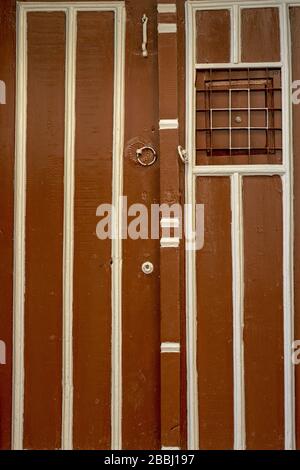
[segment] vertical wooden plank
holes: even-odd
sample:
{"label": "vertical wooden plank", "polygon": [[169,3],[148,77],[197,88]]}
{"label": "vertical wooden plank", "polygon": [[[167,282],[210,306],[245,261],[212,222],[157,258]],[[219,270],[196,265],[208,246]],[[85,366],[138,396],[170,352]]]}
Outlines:
{"label": "vertical wooden plank", "polygon": [[198,376],[200,449],[233,449],[233,328],[232,305],[232,277],[230,179],[226,177],[197,177],[196,200],[198,204],[204,204],[205,216],[205,234],[204,247],[196,254],[197,306],[197,333],[198,349],[197,356]]}
{"label": "vertical wooden plank", "polygon": [[161,416],[161,420],[162,424],[161,433],[162,448],[167,447],[180,447],[180,436],[181,430],[178,403],[180,403],[180,382],[181,378],[180,373],[180,353],[172,352],[167,353],[162,353],[161,362],[161,393],[162,397]]}
{"label": "vertical wooden plank", "polygon": [[[293,105],[293,156],[294,178],[294,256],[294,273],[295,317],[295,340],[300,340],[300,136],[299,132],[300,118],[300,104],[295,101]],[[291,42],[292,76],[292,81],[300,80],[300,7],[294,7],[290,9]],[[296,415],[296,443],[297,449],[300,449],[300,365],[295,365]],[[299,89],[298,85],[295,90]],[[299,98],[299,91],[297,94]]]}
{"label": "vertical wooden plank", "polygon": [[[161,304],[161,311],[165,313],[161,315],[161,342],[180,342],[180,297],[176,289],[180,281],[179,276],[179,269],[178,265],[179,261],[179,250],[176,248],[161,248],[161,262],[160,266],[161,276],[161,282],[164,280],[165,285],[161,292],[160,300]],[[173,171],[170,168],[170,177],[175,176]],[[174,158],[176,150],[174,148],[174,152],[170,153]]]}
{"label": "vertical wooden plank", "polygon": [[246,415],[246,440],[248,449],[284,449],[284,381],[283,358],[283,246],[282,223],[282,185],[280,177],[276,176],[272,177],[254,176],[244,177],[243,186],[244,226],[244,270],[245,286],[244,309],[245,391]]}
{"label": "vertical wooden plank", "polygon": [[[180,331],[181,312],[180,307],[180,246],[168,247],[161,244],[160,257],[160,276],[161,344],[162,348],[161,361],[161,442],[162,448],[180,448],[181,416],[180,387],[180,380],[181,352],[165,352],[162,344],[172,342],[180,347],[181,336]],[[158,16],[158,56],[159,78],[159,106],[160,128],[160,202],[168,207],[173,204],[180,204],[179,175],[179,162],[177,148],[179,144],[178,125],[178,90],[177,61],[178,52],[177,33],[177,23],[176,4],[173,13],[169,13],[167,23],[164,14],[160,12]],[[180,214],[169,213],[161,216],[171,220],[180,218]],[[172,24],[173,30],[167,31],[163,28],[168,28],[168,24]],[[162,229],[161,240],[167,235]],[[167,119],[168,125],[164,128],[163,121]],[[162,10],[159,3],[158,11]]]}
{"label": "vertical wooden plank", "polygon": [[111,203],[112,192],[113,97],[114,89],[114,12],[78,12],[76,105],[75,189],[74,282],[74,449],[110,449],[111,428],[110,419],[111,402],[111,256],[111,240],[98,240],[96,233],[96,210],[99,205]]}
{"label": "vertical wooden plank", "polygon": [[12,396],[12,309],[13,255],[13,168],[14,157],[15,79],[15,0],[3,0],[0,5],[0,79],[5,85],[5,102],[0,104],[0,222],[0,282],[1,286],[0,293],[0,340],[5,343],[6,351],[6,364],[0,364],[0,449],[5,450],[9,449],[11,445],[11,418]]}
{"label": "vertical wooden plank", "polygon": [[176,73],[177,55],[177,49],[173,47],[174,45],[174,37],[175,33],[158,33],[160,34],[159,38],[161,45],[159,45],[159,50],[160,54],[164,59],[160,66],[165,71],[170,70],[167,76],[164,72],[164,81],[160,77],[159,86],[159,119],[177,119],[178,115],[178,103],[176,98],[177,94],[177,77]]}
{"label": "vertical wooden plank", "polygon": [[231,50],[231,27],[230,10],[223,10],[202,10],[196,12],[196,59],[198,63],[223,63],[230,62]]}
{"label": "vertical wooden plank", "polygon": [[[182,242],[180,250],[180,257],[181,267],[180,271],[181,291],[180,301],[181,315],[180,323],[181,339],[181,362],[180,366],[181,372],[181,378],[180,383],[181,391],[180,395],[181,401],[181,415],[180,419],[181,427],[181,449],[187,449],[187,383],[186,379],[187,375],[186,350],[186,318],[185,311],[186,307],[185,288],[186,284],[185,271],[185,247]],[[180,0],[176,0],[177,12],[177,48],[178,52],[177,59],[177,72],[178,94],[178,110],[179,126],[178,133],[180,143],[185,146],[185,109],[186,105],[185,92],[185,30],[185,4]],[[179,165],[180,194],[184,194],[185,182],[185,165]]]}
{"label": "vertical wooden plank", "polygon": [[25,400],[24,423],[24,447],[28,449],[54,449],[60,447],[61,431],[62,317],[62,274],[63,218],[64,128],[65,48],[65,15],[62,11],[53,13],[29,13],[28,18],[28,79],[27,190],[26,229],[26,284],[25,307]]}
{"label": "vertical wooden plank", "polygon": [[[134,240],[127,238],[123,243],[123,287],[122,314],[123,386],[122,431],[123,449],[160,449],[160,333],[159,329],[160,319],[159,292],[159,241],[150,239],[146,240]],[[136,164],[136,150],[147,143],[158,149],[158,77],[157,54],[157,0],[127,0],[126,5],[127,22],[126,27],[125,115],[124,191],[128,197],[128,206],[134,203],[144,203],[150,212],[151,203],[159,203],[159,163],[147,168]],[[145,12],[148,17],[148,49],[149,55],[147,59],[142,57],[141,49],[142,27],[141,18]],[[155,265],[153,274],[146,276],[141,270],[142,263],[149,260]]]}
{"label": "vertical wooden plank", "polygon": [[280,61],[280,37],[279,14],[279,8],[246,8],[241,10],[241,57],[243,62],[257,62]]}

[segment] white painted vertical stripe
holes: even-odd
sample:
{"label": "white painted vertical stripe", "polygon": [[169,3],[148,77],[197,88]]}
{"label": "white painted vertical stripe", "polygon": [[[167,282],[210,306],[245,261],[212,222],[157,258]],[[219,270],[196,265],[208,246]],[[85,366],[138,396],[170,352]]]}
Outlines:
{"label": "white painted vertical stripe", "polygon": [[281,54],[283,63],[282,80],[283,140],[283,157],[287,170],[286,174],[282,176],[283,194],[283,260],[284,304],[284,372],[285,378],[284,382],[285,392],[285,450],[292,450],[296,448],[295,427],[295,371],[291,358],[292,344],[294,340],[294,272],[293,268],[294,244],[293,201],[293,159],[292,144],[293,140],[291,123],[292,123],[291,88],[290,87],[291,79],[290,75],[291,67],[291,40],[287,5],[281,5],[280,10]]}
{"label": "white painted vertical stripe", "polygon": [[26,205],[26,141],[27,121],[26,117],[27,103],[27,20],[26,13],[18,4],[17,9],[17,85],[16,108],[16,137],[15,160],[15,200],[14,233],[14,303],[13,308],[14,312],[13,317],[14,324],[13,331],[13,379],[12,432],[12,446],[13,450],[21,450],[23,447],[23,426],[24,404],[24,306],[25,284],[25,227]]}
{"label": "white painted vertical stripe", "polygon": [[65,112],[65,142],[64,159],[65,163],[64,172],[64,241],[63,264],[63,370],[62,437],[62,449],[70,451],[73,447],[73,275],[74,253],[74,190],[75,180],[74,169],[75,137],[75,110],[76,66],[77,26],[77,11],[72,7],[67,10],[66,33],[66,78],[65,91],[66,95]]}
{"label": "white painted vertical stripe", "polygon": [[112,450],[120,450],[122,447],[122,237],[122,209],[121,196],[123,192],[123,156],[124,124],[124,73],[125,51],[125,7],[123,5],[115,10],[115,56],[114,101],[114,130],[113,153],[113,186],[112,203],[115,210],[113,219],[112,262],[112,361],[111,404],[111,423],[112,429],[111,444]]}
{"label": "white painted vertical stripe", "polygon": [[231,43],[232,57],[232,61],[236,64],[240,62],[241,52],[240,47],[240,9],[239,5],[233,5],[231,12]]}
{"label": "white painted vertical stripe", "polygon": [[[189,249],[186,253],[186,305],[187,327],[186,331],[187,349],[187,418],[188,450],[197,450],[199,447],[199,427],[198,404],[198,385],[197,362],[197,323],[196,300],[196,275],[195,277],[196,266],[195,251]],[[194,86],[195,80],[195,42],[194,38],[195,30],[195,18],[193,12],[192,5],[187,2],[186,7],[186,93],[187,100],[186,121],[186,140],[187,152],[190,157],[188,164],[185,167],[185,202],[189,204],[187,212],[185,215],[186,232],[186,237],[193,232],[194,221],[193,210],[195,199],[195,179],[193,173],[193,167],[195,163],[195,148],[194,144],[195,126],[195,90]],[[185,245],[188,246],[188,239]]]}
{"label": "white painted vertical stripe", "polygon": [[243,251],[243,225],[242,192],[242,177],[236,172],[231,178],[231,200],[232,222],[232,242],[233,302],[233,351],[234,373],[234,449],[239,450],[245,449],[245,401],[244,378],[244,350],[243,339],[244,317],[244,274]]}

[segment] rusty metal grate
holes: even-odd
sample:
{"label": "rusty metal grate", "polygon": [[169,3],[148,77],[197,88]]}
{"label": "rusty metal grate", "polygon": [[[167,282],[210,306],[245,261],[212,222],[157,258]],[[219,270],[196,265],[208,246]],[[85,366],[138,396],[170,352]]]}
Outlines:
{"label": "rusty metal grate", "polygon": [[198,71],[196,81],[196,149],[198,158],[224,157],[224,164],[228,164],[231,157],[248,157],[248,163],[256,163],[258,156],[262,163],[281,163],[282,157],[282,122],[281,73],[279,69],[230,69],[214,70],[210,69]]}

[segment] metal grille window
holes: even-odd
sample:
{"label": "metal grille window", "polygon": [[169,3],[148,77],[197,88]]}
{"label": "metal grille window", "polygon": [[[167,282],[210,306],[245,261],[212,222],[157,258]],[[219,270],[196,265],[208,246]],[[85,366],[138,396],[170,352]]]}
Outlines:
{"label": "metal grille window", "polygon": [[282,117],[281,74],[280,69],[210,69],[197,71],[196,86],[196,147],[198,163],[202,164],[225,163],[223,164],[238,163],[240,159],[242,163],[282,163]]}

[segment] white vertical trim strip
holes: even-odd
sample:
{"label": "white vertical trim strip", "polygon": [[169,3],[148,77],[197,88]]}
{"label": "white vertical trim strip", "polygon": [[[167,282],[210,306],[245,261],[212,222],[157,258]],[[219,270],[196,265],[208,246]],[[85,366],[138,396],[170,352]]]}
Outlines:
{"label": "white vertical trim strip", "polygon": [[[187,418],[188,450],[197,450],[199,447],[199,428],[198,405],[198,387],[197,364],[197,323],[196,300],[196,285],[195,266],[196,262],[194,250],[186,250],[186,318],[187,326],[186,330],[187,346]],[[191,4],[187,2],[186,5],[186,99],[187,103],[186,116],[186,139],[187,153],[191,158],[186,166],[185,175],[185,201],[188,205],[188,209],[185,215],[186,235],[192,233],[194,221],[193,212],[195,197],[195,179],[193,175],[193,167],[195,163],[195,148],[194,143],[195,121],[194,111],[195,107],[195,91],[194,87],[195,75],[195,42],[194,38],[195,32],[195,18]],[[186,240],[186,246],[188,249],[188,240]]]}
{"label": "white vertical trim strip", "polygon": [[123,5],[115,10],[115,55],[114,64],[115,68],[114,87],[114,128],[113,151],[113,186],[112,203],[115,210],[113,221],[112,258],[112,359],[111,406],[111,425],[112,429],[111,446],[113,450],[118,450],[122,449],[122,206],[121,197],[123,193],[123,156],[124,124],[124,78],[125,56],[125,29],[126,13],[124,3]]}
{"label": "white vertical trim strip", "polygon": [[13,375],[12,420],[12,450],[21,450],[23,447],[23,426],[24,404],[24,306],[25,284],[25,228],[26,206],[26,157],[27,111],[27,22],[26,13],[18,4],[17,9],[17,78],[16,101],[16,136],[15,159],[15,188],[14,243],[14,270],[13,327]]}
{"label": "white vertical trim strip", "polygon": [[232,20],[231,24],[232,30],[231,35],[233,43],[231,44],[232,52],[232,59],[233,63],[238,64],[240,61],[241,56],[240,43],[240,10],[239,5],[233,5],[232,10]]}
{"label": "white vertical trim strip", "polygon": [[76,65],[77,25],[77,14],[75,9],[71,7],[66,12],[66,80],[65,91],[66,95],[65,114],[65,147],[64,154],[65,158],[64,177],[64,240],[63,263],[63,374],[62,427],[62,449],[67,450],[72,450],[73,446],[73,274],[74,252],[74,194],[75,176],[74,172],[75,158],[75,109]]}
{"label": "white vertical trim strip", "polygon": [[[234,26],[235,24],[234,7],[232,6],[228,8],[230,12],[230,63],[235,63],[235,53],[236,49],[235,42],[235,30]],[[204,65],[202,64],[201,64],[199,65]]]}
{"label": "white vertical trim strip", "polygon": [[285,426],[285,450],[294,450],[296,445],[295,442],[295,390],[294,367],[291,357],[292,344],[294,340],[294,320],[293,289],[291,268],[292,250],[291,244],[293,237],[293,226],[291,218],[290,179],[289,175],[282,176],[283,198],[283,269],[284,277],[283,281],[284,285],[284,390]]}
{"label": "white vertical trim strip", "polygon": [[233,277],[232,281],[233,297],[233,351],[234,373],[234,450],[245,450],[245,401],[244,378],[244,351],[243,338],[244,318],[243,314],[244,308],[244,293],[243,250],[243,238],[242,181],[242,177],[236,172],[231,178],[231,201],[232,223],[232,269]]}
{"label": "white vertical trim strip", "polygon": [[287,170],[286,174],[282,177],[283,193],[283,256],[284,308],[284,355],[285,395],[285,449],[290,450],[295,449],[295,387],[294,366],[291,359],[292,342],[294,341],[294,283],[293,260],[294,233],[293,214],[293,165],[292,142],[292,128],[291,126],[292,118],[290,78],[291,62],[290,33],[288,13],[288,6],[283,4],[280,8],[281,53],[282,60],[284,64],[282,72],[282,99],[283,121],[283,146],[284,152],[283,157]]}

